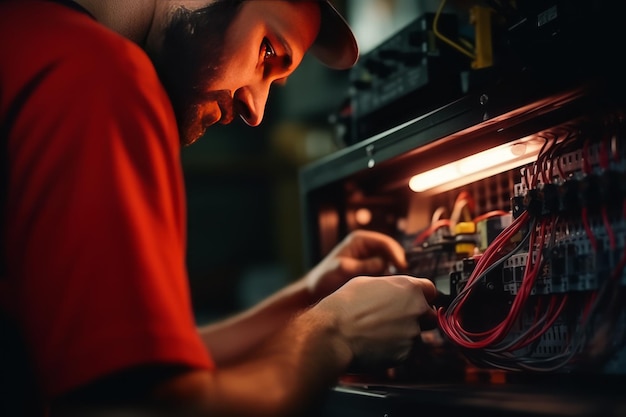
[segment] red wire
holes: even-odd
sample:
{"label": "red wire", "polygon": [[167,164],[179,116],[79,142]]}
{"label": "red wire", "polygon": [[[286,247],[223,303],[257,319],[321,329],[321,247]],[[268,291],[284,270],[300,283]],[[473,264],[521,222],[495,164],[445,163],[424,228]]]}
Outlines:
{"label": "red wire", "polygon": [[485,265],[491,265],[500,254],[500,252],[503,247],[521,228],[525,223],[529,217],[528,212],[523,212],[512,224],[497,236],[489,247],[485,251],[479,259],[474,270],[468,279],[467,285],[470,285],[483,273]]}
{"label": "red wire", "polygon": [[475,202],[473,198],[469,192],[465,191],[461,191],[458,195],[455,200],[454,207],[459,203],[464,200],[466,201],[466,205],[471,213],[475,210]]}
{"label": "red wire", "polygon": [[[469,292],[463,297],[453,309],[447,313],[448,317],[444,316],[443,308],[438,310],[438,319],[441,329],[456,343],[467,348],[478,349],[484,348],[503,339],[517,319],[522,308],[525,304],[532,289],[540,266],[540,251],[538,251],[538,258],[533,266],[531,254],[527,261],[526,273],[509,313],[500,323],[490,330],[477,333],[466,331],[463,327],[459,314],[461,309],[468,297]],[[500,251],[513,235],[518,232],[528,219],[528,212],[524,212],[511,226],[498,236],[479,260],[466,285],[471,286],[482,274],[486,270],[485,265],[490,266]],[[545,233],[546,222],[542,222],[540,247],[542,247]],[[531,236],[530,248],[534,248],[535,232]]]}
{"label": "red wire", "polygon": [[561,157],[557,157],[557,168],[560,175],[563,180],[567,179],[566,178],[566,175],[563,169],[562,162],[563,158]]}
{"label": "red wire", "polygon": [[546,164],[546,173],[550,175],[548,176],[550,177],[546,176],[546,181],[544,181],[547,185],[547,183],[551,183],[554,178],[553,172],[554,160],[552,159],[547,159]]}
{"label": "red wire", "polygon": [[529,177],[528,172],[529,174],[529,169],[527,166],[524,170],[523,168],[522,177],[523,185],[525,186],[527,190],[530,189],[530,184]]}
{"label": "red wire", "polygon": [[566,294],[561,297],[561,301],[555,312],[554,308],[556,304],[557,296],[552,296],[551,299],[549,308],[546,314],[549,318],[544,324],[540,330],[529,337],[517,343],[509,348],[508,350],[511,351],[517,350],[528,345],[532,343],[543,335],[551,327],[561,314],[564,309],[566,304],[568,300],[568,296]]}
{"label": "red wire", "polygon": [[583,308],[582,316],[583,322],[586,321],[587,318],[589,314],[589,312],[597,296],[597,292],[594,291],[588,295],[588,299],[585,304]]}
{"label": "red wire", "polygon": [[[502,340],[518,320],[528,301],[541,267],[542,250],[545,242],[547,222],[542,221],[538,230],[531,231],[528,256],[524,275],[516,295],[513,300],[508,314],[502,321],[489,330],[478,332],[469,332],[463,327],[461,311],[472,290],[472,286],[496,260],[513,235],[519,231],[528,218],[526,211],[519,217],[502,233],[495,240],[478,260],[475,268],[468,279],[466,286],[470,290],[446,313],[442,307],[437,311],[440,327],[454,342],[466,348],[481,349]],[[543,316],[539,316],[541,310],[539,301],[533,324],[525,336],[506,349],[510,351],[519,349],[537,340],[551,328],[562,313],[569,300],[568,295],[564,294],[560,297],[552,296]],[[523,180],[529,190],[534,185],[540,175],[545,184],[549,180],[546,169],[552,170],[554,160],[548,161],[542,158],[540,163],[533,166],[532,174],[528,169],[523,172]],[[585,206],[582,210],[582,222],[589,241],[594,251],[598,251],[598,243],[590,224],[588,210]],[[603,206],[602,217],[612,251],[617,246],[615,233],[611,225],[607,209]],[[609,169],[611,156],[608,151],[606,141],[601,141],[598,150],[598,164],[604,169]],[[588,175],[592,173],[592,167],[589,141],[585,141],[583,146],[582,171]],[[611,275],[612,279],[619,279],[626,265],[626,244],[623,253]],[[587,316],[596,296],[595,292],[590,294],[583,311],[583,317]],[[557,158],[556,167],[560,175],[565,179],[565,175],[562,158]],[[477,222],[491,216],[489,212],[473,220]],[[623,203],[623,215],[626,219],[626,199]],[[544,168],[539,172],[538,165]],[[537,257],[533,261],[533,253]],[[613,156],[618,157],[618,151]]]}
{"label": "red wire", "polygon": [[420,244],[433,234],[437,230],[443,227],[450,226],[450,219],[439,219],[429,227],[416,236],[414,241],[414,245]]}
{"label": "red wire", "polygon": [[610,157],[608,153],[606,141],[606,139],[600,142],[599,147],[599,159],[600,165],[604,170],[609,169]]}
{"label": "red wire", "polygon": [[[437,230],[443,227],[448,227],[452,224],[450,219],[440,219],[416,236],[414,240],[414,245],[421,244]],[[470,211],[474,210],[475,203],[469,192],[465,191],[461,191],[456,197],[454,205],[456,206],[459,202],[466,200],[466,204]]]}
{"label": "red wire", "polygon": [[[547,224],[545,220],[540,223],[539,230],[531,231],[528,256],[523,278],[506,317],[499,323],[489,330],[478,332],[467,331],[463,326],[461,311],[471,292],[474,284],[502,254],[501,252],[510,240],[528,220],[528,214],[525,212],[499,235],[478,260],[475,268],[468,278],[466,286],[468,290],[447,313],[442,307],[437,311],[440,327],[454,342],[466,348],[481,349],[502,340],[517,321],[526,306],[540,271]],[[538,300],[534,322],[524,336],[506,349],[510,351],[517,350],[534,342],[553,326],[564,310],[569,300],[568,295],[564,294],[559,297],[553,295],[544,313]],[[522,178],[528,190],[534,187],[540,175],[544,183],[549,183],[555,162],[559,175],[566,179],[562,158],[557,158],[556,162],[545,158],[542,154],[531,169],[524,170]],[[607,149],[607,138],[599,143],[598,152],[598,164],[603,169],[609,169],[612,156],[619,163],[619,152]],[[582,223],[593,251],[598,252],[598,242],[591,227],[588,210],[585,206],[582,210]],[[617,246],[616,237],[606,207],[603,207],[601,212],[611,249],[615,250]],[[583,144],[582,171],[589,176],[593,168],[589,140]],[[623,253],[611,276],[614,280],[620,278],[626,265],[626,243]],[[597,295],[594,291],[589,297],[583,310],[583,317],[587,317]],[[473,221],[478,222],[492,216],[508,214],[502,211],[498,214],[494,211],[477,217]],[[623,217],[626,218],[626,199],[623,203]],[[537,257],[533,261],[533,253]]]}
{"label": "red wire", "polygon": [[542,169],[541,170],[541,174],[542,180],[544,184],[548,184],[550,182],[547,175],[548,171],[549,159],[543,155],[541,165]]}
{"label": "red wire", "polygon": [[517,318],[532,291],[537,276],[540,270],[542,256],[545,239],[545,233],[547,225],[547,220],[542,221],[539,234],[540,240],[537,246],[537,257],[533,265],[532,255],[534,252],[535,244],[535,232],[531,236],[531,241],[529,245],[530,250],[528,256],[525,274],[522,280],[522,284],[519,291],[523,293],[523,297],[515,296],[511,310],[513,313],[513,318]]}
{"label": "red wire", "polygon": [[550,141],[549,139],[544,137],[544,142],[540,150],[537,158],[534,164],[534,176],[532,186],[533,188],[538,184],[539,176],[541,176],[543,182],[547,184],[546,166],[547,158],[550,148],[548,145]]}
{"label": "red wire", "polygon": [[[469,332],[464,333],[469,336],[482,336],[487,335],[488,337],[479,343],[475,344],[474,348],[484,348],[495,342],[502,340],[507,334],[518,318],[523,307],[527,301],[533,287],[541,263],[539,257],[533,265],[531,254],[529,254],[524,276],[518,293],[514,299],[509,313],[506,318],[491,330],[480,334],[473,334]],[[539,247],[543,247],[543,236],[545,236],[545,222],[543,222],[541,229],[542,240]],[[535,233],[533,233],[529,247],[534,248]]]}
{"label": "red wire", "polygon": [[538,175],[538,171],[537,164],[533,164],[532,167],[531,179],[530,182],[528,190],[529,188],[529,190],[536,187]]}
{"label": "red wire", "polygon": [[605,228],[606,229],[609,240],[610,247],[613,251],[616,247],[616,240],[614,232],[611,226],[611,223],[608,217],[608,215],[606,207],[602,207],[602,217]]}
{"label": "red wire", "polygon": [[583,207],[582,210],[581,216],[583,225],[586,232],[587,236],[594,251],[595,252],[597,252],[597,242],[594,235],[589,223],[588,215],[588,211],[587,207]]}
{"label": "red wire", "polygon": [[503,216],[509,214],[507,211],[501,210],[494,210],[481,215],[480,215],[473,219],[473,223],[477,223],[488,218],[499,216]]}

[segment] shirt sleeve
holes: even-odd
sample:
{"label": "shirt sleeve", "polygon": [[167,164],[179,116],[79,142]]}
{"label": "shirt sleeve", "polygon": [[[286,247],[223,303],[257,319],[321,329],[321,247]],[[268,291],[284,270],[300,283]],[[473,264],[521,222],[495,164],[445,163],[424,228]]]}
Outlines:
{"label": "shirt sleeve", "polygon": [[158,363],[175,364],[196,368],[213,369],[213,363],[197,332],[192,311],[185,262],[185,204],[178,135],[172,109],[149,59],[136,45],[103,30],[78,41],[68,33],[43,42],[42,51],[73,43],[73,53],[59,54],[45,66],[14,123],[10,138],[11,176],[9,214],[9,274],[16,287],[14,304],[44,394],[52,397],[111,373],[134,366]]}

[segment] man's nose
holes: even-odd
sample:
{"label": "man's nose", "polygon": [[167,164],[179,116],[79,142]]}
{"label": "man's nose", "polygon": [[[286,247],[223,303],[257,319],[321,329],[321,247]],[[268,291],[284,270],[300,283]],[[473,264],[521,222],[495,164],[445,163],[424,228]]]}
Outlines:
{"label": "man's nose", "polygon": [[237,110],[244,121],[244,122],[250,126],[258,126],[263,119],[265,106],[269,95],[269,85],[256,88],[244,87],[237,90],[234,95],[235,105]]}

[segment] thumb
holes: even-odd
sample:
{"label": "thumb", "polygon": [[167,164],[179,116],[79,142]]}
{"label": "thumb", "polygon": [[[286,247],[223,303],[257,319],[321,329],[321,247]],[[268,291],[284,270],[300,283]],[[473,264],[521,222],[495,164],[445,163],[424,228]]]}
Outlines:
{"label": "thumb", "polygon": [[425,299],[429,306],[423,306],[424,310],[419,319],[420,326],[422,330],[429,330],[437,327],[437,316],[435,308],[431,306],[438,295],[438,292],[435,285],[431,280],[423,278],[413,278],[412,282],[421,289],[421,291]]}

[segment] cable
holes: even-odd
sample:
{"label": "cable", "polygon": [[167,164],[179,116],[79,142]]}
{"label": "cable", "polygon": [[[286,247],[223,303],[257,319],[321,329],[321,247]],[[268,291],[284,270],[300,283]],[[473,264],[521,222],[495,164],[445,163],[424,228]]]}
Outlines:
{"label": "cable", "polygon": [[[474,270],[470,275],[464,288],[452,302],[445,312],[440,308],[438,312],[438,321],[443,332],[456,343],[463,347],[473,349],[482,349],[501,339],[512,324],[511,315],[507,316],[503,321],[490,331],[475,333],[464,329],[458,313],[466,301],[469,294],[480,279],[506,258],[500,253],[512,236],[519,232],[529,219],[528,212],[524,212],[521,216],[516,219],[513,223],[498,236],[479,259]],[[532,233],[528,233],[532,239]]]}
{"label": "cable", "polygon": [[[598,132],[591,124],[583,130],[569,126],[558,127],[537,136],[545,140],[534,163],[520,169],[521,179],[528,207],[479,255],[473,257],[474,262],[472,272],[464,272],[455,284],[458,293],[447,307],[437,309],[438,325],[444,336],[461,349],[472,363],[509,371],[552,372],[577,368],[602,371],[608,360],[626,346],[626,314],[623,303],[626,296],[626,239],[622,235],[626,228],[626,200],[623,187],[614,189],[622,180],[626,170],[625,149],[622,145],[622,118],[617,128],[612,120],[603,124],[604,132]],[[498,297],[498,290],[502,295],[493,304],[495,315],[484,314],[483,294],[493,294]],[[567,180],[573,182],[555,192],[554,188],[542,193],[542,185],[553,184],[558,186]],[[507,213],[495,211],[478,215],[472,220],[477,222],[494,215],[502,215]],[[544,198],[550,198],[550,206],[530,207],[530,203],[545,203]],[[616,211],[615,202],[622,202],[621,214]],[[493,284],[496,291],[485,291],[486,286]]]}
{"label": "cable", "polygon": [[467,50],[456,43],[439,32],[438,27],[438,21],[444,7],[446,0],[441,0],[440,4],[437,10],[433,19],[433,32],[435,35],[437,37],[447,44],[468,57],[473,60],[476,58],[475,54],[472,52]]}
{"label": "cable", "polygon": [[431,225],[433,225],[436,221],[440,220],[443,216],[447,214],[447,208],[444,206],[440,206],[434,211],[432,216],[431,219]]}
{"label": "cable", "polygon": [[590,225],[588,211],[588,207],[583,207],[581,211],[581,218],[585,232],[594,252],[597,252],[598,244],[592,229]]}
{"label": "cable", "polygon": [[412,245],[416,246],[420,245],[426,241],[429,237],[439,229],[446,227],[449,227],[451,223],[449,219],[440,219],[417,235]]}
{"label": "cable", "polygon": [[463,216],[464,221],[472,221],[471,212],[474,210],[475,204],[474,200],[471,196],[467,191],[462,191],[456,198],[450,218],[450,234],[454,235],[455,228]]}
{"label": "cable", "polygon": [[500,216],[504,216],[510,214],[509,212],[502,210],[494,210],[483,214],[476,217],[472,220],[475,223],[479,223],[479,222],[489,218]]}

